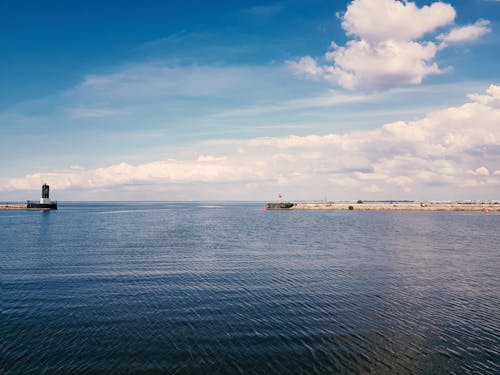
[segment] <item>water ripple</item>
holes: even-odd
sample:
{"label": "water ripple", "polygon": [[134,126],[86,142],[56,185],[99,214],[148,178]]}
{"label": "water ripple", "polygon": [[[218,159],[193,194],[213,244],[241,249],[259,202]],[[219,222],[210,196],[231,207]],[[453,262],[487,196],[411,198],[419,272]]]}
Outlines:
{"label": "water ripple", "polygon": [[260,205],[185,203],[105,203],[61,205],[59,212],[0,214],[2,290],[2,369],[5,374],[194,374],[326,374],[367,374],[500,373],[500,275],[499,231],[500,215],[462,214],[440,212],[420,213],[388,212],[262,212]]}

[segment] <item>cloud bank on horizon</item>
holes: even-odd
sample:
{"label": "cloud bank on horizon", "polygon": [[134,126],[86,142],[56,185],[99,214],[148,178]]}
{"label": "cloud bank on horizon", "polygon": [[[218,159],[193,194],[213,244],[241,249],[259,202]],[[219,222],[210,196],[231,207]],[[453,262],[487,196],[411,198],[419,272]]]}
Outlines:
{"label": "cloud bank on horizon", "polygon": [[[296,199],[308,199],[312,196],[321,197],[325,194],[345,199],[354,199],[353,192],[364,197],[418,197],[422,199],[441,198],[469,198],[481,199],[487,194],[493,200],[500,186],[500,86],[491,85],[485,93],[469,95],[469,101],[458,107],[452,107],[427,114],[424,118],[414,121],[401,121],[387,124],[377,129],[340,134],[256,138],[244,141],[240,140],[212,142],[213,153],[188,160],[171,159],[136,165],[121,163],[97,169],[74,168],[63,171],[34,174],[2,181],[2,191],[35,189],[44,181],[49,181],[55,190],[77,190],[82,187],[95,191],[96,196],[121,188],[131,191],[140,190],[147,192],[169,189],[183,198],[212,199],[237,199],[243,195],[250,199],[264,199],[279,190]],[[205,192],[199,190],[204,185]]]}
{"label": "cloud bank on horizon", "polygon": [[[296,61],[288,61],[289,66],[294,73],[313,79],[321,79],[334,82],[348,90],[381,90],[402,85],[419,85],[426,76],[443,73],[446,69],[440,69],[434,60],[438,51],[446,48],[449,44],[474,41],[489,32],[489,20],[479,20],[473,24],[460,27],[453,27],[448,32],[434,35],[436,31],[451,25],[456,17],[456,10],[449,4],[438,2],[420,8],[413,2],[394,0],[354,0],[349,4],[345,13],[341,17],[342,27],[351,39],[342,47],[333,42],[329,51],[324,54],[324,64],[310,56],[305,56]],[[429,35],[435,40],[422,40]]]}

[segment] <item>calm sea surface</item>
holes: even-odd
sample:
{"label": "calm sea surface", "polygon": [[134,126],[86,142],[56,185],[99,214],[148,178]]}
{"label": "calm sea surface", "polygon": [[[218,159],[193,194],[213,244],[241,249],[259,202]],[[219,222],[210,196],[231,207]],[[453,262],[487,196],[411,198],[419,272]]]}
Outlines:
{"label": "calm sea surface", "polygon": [[198,203],[61,203],[59,211],[0,211],[1,301],[1,366],[5,374],[500,374],[500,214],[445,212],[353,212],[262,211],[262,204]]}

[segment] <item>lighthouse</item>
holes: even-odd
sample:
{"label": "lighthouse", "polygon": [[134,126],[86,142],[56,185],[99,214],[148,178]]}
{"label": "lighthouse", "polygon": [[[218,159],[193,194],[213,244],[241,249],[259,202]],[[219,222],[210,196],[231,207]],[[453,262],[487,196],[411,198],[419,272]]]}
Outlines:
{"label": "lighthouse", "polygon": [[46,209],[57,209],[57,201],[51,201],[49,197],[49,192],[50,188],[48,184],[43,184],[42,187],[42,194],[40,199],[39,202],[35,201],[27,201],[27,207],[29,208]]}
{"label": "lighthouse", "polygon": [[50,203],[49,196],[49,185],[45,184],[43,184],[42,187],[42,195],[40,199],[40,204],[46,204]]}

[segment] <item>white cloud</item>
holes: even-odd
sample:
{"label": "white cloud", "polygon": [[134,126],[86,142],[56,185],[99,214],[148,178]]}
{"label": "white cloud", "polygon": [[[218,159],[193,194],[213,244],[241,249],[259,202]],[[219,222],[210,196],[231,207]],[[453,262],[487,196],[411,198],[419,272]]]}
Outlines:
{"label": "white cloud", "polygon": [[400,85],[419,84],[427,76],[444,72],[434,61],[438,51],[446,47],[448,43],[476,39],[489,31],[488,21],[481,20],[472,25],[452,29],[448,34],[442,34],[435,40],[421,40],[424,36],[453,23],[456,13],[451,5],[439,2],[420,8],[413,2],[396,0],[353,0],[348,6],[346,12],[341,16],[343,28],[352,39],[342,46],[332,43],[331,50],[325,53],[322,64],[311,56],[305,56],[296,61],[287,62],[294,74],[301,74],[310,79],[323,79],[335,82],[344,88],[352,90],[380,90]]}
{"label": "white cloud", "polygon": [[482,166],[484,167],[480,167],[474,170],[469,171],[470,174],[477,176],[489,176],[490,174],[489,170],[486,167]]}
{"label": "white cloud", "polygon": [[187,159],[170,159],[135,165],[121,163],[97,169],[71,168],[65,171],[32,174],[24,177],[5,179],[0,184],[2,191],[25,190],[37,190],[42,181],[50,183],[54,192],[75,191],[80,189],[115,192],[138,186],[144,191],[142,199],[152,198],[147,192],[151,190],[171,192],[177,186],[182,186],[183,194],[168,198],[185,198],[185,193],[194,199],[266,199],[278,190],[288,192],[288,196],[298,199],[311,199],[326,194],[333,199],[376,198],[479,198],[497,198],[500,185],[500,86],[491,85],[483,94],[470,95],[470,101],[462,105],[430,113],[421,120],[392,122],[377,129],[340,134],[255,138],[248,140],[235,140],[215,141],[194,145],[197,155]]}
{"label": "white cloud", "polygon": [[406,41],[419,39],[425,34],[433,31],[439,27],[452,23],[456,15],[454,8],[451,5],[440,2],[433,3],[429,6],[418,8],[415,3],[392,0],[354,0],[349,5],[342,19],[342,26],[348,35],[356,37],[371,42],[378,42],[390,40],[395,40]]}
{"label": "white cloud", "polygon": [[441,73],[436,63],[431,63],[437,52],[437,46],[431,42],[424,43],[389,40],[373,44],[363,40],[358,41],[349,41],[345,47],[337,47],[332,51],[325,54],[326,61],[331,61],[335,65],[324,68],[324,78],[336,81],[343,87],[349,89],[365,88],[370,89],[383,89],[403,84],[419,84],[426,75]]}
{"label": "white cloud", "polygon": [[437,39],[445,43],[453,43],[471,41],[475,40],[479,38],[485,34],[491,31],[489,27],[490,22],[486,20],[478,20],[475,24],[454,28],[448,33],[437,36]]}
{"label": "white cloud", "polygon": [[304,75],[312,79],[318,79],[322,77],[324,73],[324,69],[318,65],[315,59],[310,56],[305,56],[296,61],[287,61],[288,66],[289,66],[293,73],[298,74]]}

